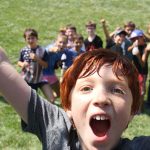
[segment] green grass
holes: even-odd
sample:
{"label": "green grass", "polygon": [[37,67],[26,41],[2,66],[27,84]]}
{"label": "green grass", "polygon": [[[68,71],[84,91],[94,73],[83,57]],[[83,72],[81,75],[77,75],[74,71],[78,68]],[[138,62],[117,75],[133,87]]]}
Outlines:
{"label": "green grass", "polygon": [[[16,65],[20,49],[25,45],[23,37],[23,33],[26,28],[31,27],[36,29],[39,33],[39,43],[42,45],[46,45],[53,41],[57,35],[58,29],[68,24],[74,24],[77,28],[79,33],[83,34],[86,38],[85,23],[89,20],[94,20],[97,24],[97,33],[105,40],[99,20],[102,18],[106,19],[110,31],[112,31],[118,26],[123,26],[124,22],[131,20],[136,23],[139,28],[146,30],[146,26],[149,22],[150,14],[150,1],[148,0],[138,1],[140,0],[126,0],[122,1],[118,0],[42,0],[44,1],[38,0],[0,0],[0,45],[5,48],[13,64]],[[6,149],[4,150],[15,149],[33,149],[41,149],[41,145],[36,137],[30,134],[23,133],[20,128],[20,118],[16,113],[11,107],[11,106],[4,102],[2,96],[0,99],[0,149]],[[148,109],[146,113],[135,117],[135,118],[125,133],[124,136],[131,138],[135,136],[141,135],[150,135],[149,125],[150,119]]]}

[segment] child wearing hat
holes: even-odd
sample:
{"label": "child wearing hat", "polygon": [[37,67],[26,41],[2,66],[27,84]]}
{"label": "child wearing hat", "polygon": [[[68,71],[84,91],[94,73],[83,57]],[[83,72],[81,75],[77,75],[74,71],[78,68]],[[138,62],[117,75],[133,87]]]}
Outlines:
{"label": "child wearing hat", "polygon": [[119,53],[125,56],[131,60],[132,60],[132,54],[129,50],[128,52],[128,47],[131,46],[131,42],[128,40],[127,36],[127,32],[123,29],[120,27],[118,27],[111,33],[110,34],[106,26],[106,22],[105,19],[101,19],[100,22],[102,25],[103,30],[106,38],[106,48],[109,49],[110,49]]}
{"label": "child wearing hat", "polygon": [[131,33],[130,38],[133,44],[129,48],[131,51],[132,49],[133,56],[133,60],[135,65],[137,69],[139,74],[138,77],[140,85],[140,93],[142,101],[144,101],[144,97],[146,90],[146,83],[148,72],[148,65],[147,58],[144,62],[143,60],[143,56],[144,58],[145,52],[148,46],[146,42],[145,43],[145,39],[143,31],[138,29],[136,29]]}

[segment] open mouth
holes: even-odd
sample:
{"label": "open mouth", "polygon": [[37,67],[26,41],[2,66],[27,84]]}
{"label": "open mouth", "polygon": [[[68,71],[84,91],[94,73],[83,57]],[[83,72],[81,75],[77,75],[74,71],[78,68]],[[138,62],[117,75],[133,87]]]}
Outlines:
{"label": "open mouth", "polygon": [[90,120],[90,125],[93,132],[96,136],[100,137],[105,136],[109,129],[111,124],[109,118],[105,115],[97,115],[93,116]]}

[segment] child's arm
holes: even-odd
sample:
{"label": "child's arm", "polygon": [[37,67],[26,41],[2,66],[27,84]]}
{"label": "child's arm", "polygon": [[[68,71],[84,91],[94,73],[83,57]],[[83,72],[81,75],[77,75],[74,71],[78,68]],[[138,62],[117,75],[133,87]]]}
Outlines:
{"label": "child's arm", "polygon": [[25,62],[19,61],[18,61],[17,65],[22,68],[22,69],[27,67],[29,64],[28,62],[24,61]]}
{"label": "child's arm", "polygon": [[148,43],[147,47],[146,47],[142,56],[142,61],[144,64],[148,61],[148,57],[150,52],[150,43]]}
{"label": "child's arm", "polygon": [[12,66],[9,62],[3,50],[1,48],[0,50],[0,91],[2,94],[6,99],[14,108],[24,121],[27,123],[28,118],[27,117],[28,104],[30,99],[31,89],[26,83],[23,79]]}
{"label": "child's arm", "polygon": [[100,21],[102,25],[103,30],[107,41],[108,40],[111,38],[109,34],[109,32],[106,26],[106,21],[103,19],[100,20]]}

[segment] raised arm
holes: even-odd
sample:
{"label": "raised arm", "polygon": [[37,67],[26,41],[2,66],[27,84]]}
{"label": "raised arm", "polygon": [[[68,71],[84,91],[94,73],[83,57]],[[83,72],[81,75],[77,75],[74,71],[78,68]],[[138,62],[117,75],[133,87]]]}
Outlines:
{"label": "raised arm", "polygon": [[100,22],[102,25],[103,31],[105,35],[107,41],[108,40],[111,38],[109,34],[109,32],[106,25],[106,21],[103,19],[101,19]]}
{"label": "raised arm", "polygon": [[150,53],[150,43],[148,43],[146,48],[145,48],[144,52],[142,56],[142,62],[145,63],[148,61],[148,57]]}
{"label": "raised arm", "polygon": [[30,99],[31,89],[26,83],[23,79],[17,72],[14,68],[10,63],[3,49],[0,48],[0,91],[5,98],[14,108],[23,120],[27,123],[28,118],[27,117],[28,104]]}

